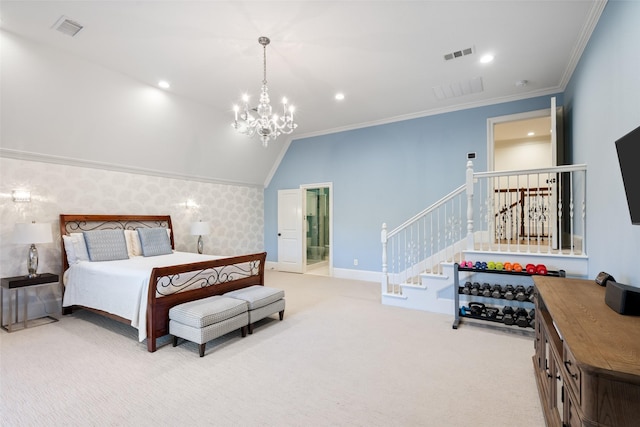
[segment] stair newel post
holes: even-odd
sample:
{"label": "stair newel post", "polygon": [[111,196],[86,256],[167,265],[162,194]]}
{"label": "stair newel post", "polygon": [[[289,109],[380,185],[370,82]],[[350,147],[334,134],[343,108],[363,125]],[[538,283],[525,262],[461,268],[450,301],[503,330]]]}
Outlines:
{"label": "stair newel post", "polygon": [[382,293],[384,294],[388,292],[388,270],[387,265],[388,267],[387,260],[387,224],[383,222],[382,227],[381,235],[382,251],[382,283],[381,281],[382,289]]}
{"label": "stair newel post", "polygon": [[467,161],[466,178],[467,209],[467,250],[474,250],[474,236],[473,213],[474,177],[473,162],[470,160]]}

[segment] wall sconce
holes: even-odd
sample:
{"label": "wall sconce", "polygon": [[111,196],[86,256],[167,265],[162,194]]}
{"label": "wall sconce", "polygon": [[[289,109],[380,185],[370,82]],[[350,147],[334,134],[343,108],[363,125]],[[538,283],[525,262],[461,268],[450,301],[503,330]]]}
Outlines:
{"label": "wall sconce", "polygon": [[186,209],[193,208],[198,208],[199,206],[196,202],[190,199],[188,199],[185,203],[185,207]]}
{"label": "wall sconce", "polygon": [[12,193],[12,198],[14,202],[30,202],[31,198],[30,191],[24,190],[13,190]]}
{"label": "wall sconce", "polygon": [[210,228],[208,222],[198,221],[200,222],[195,222],[191,224],[191,235],[198,235],[197,248],[198,254],[203,254],[203,243],[202,236],[210,234]]}

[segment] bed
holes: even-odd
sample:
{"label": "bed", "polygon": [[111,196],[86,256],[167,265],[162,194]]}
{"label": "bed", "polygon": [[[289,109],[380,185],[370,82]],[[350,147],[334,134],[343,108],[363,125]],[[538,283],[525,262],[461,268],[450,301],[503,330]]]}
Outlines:
{"label": "bed", "polygon": [[[156,352],[156,340],[168,333],[168,312],[171,307],[182,303],[255,285],[264,285],[264,267],[266,259],[266,252],[230,257],[223,257],[175,251],[174,235],[170,215],[80,215],[60,214],[63,291],[63,314],[70,314],[76,308],[87,309],[137,328],[139,341],[147,340],[147,351]],[[106,239],[117,239],[116,250],[111,246],[102,244],[106,234]],[[126,254],[122,254],[121,235],[125,236]],[[153,244],[162,240],[160,245]]]}

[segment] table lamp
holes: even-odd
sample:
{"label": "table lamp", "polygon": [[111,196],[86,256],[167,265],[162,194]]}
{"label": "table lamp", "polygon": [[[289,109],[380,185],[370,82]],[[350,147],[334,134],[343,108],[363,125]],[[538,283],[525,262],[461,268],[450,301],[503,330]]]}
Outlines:
{"label": "table lamp", "polygon": [[199,254],[203,254],[203,241],[202,236],[210,233],[209,222],[198,221],[191,224],[191,235],[195,235],[199,236],[197,243],[197,250]]}
{"label": "table lamp", "polygon": [[15,224],[13,232],[13,242],[19,244],[30,244],[27,260],[28,276],[30,279],[38,276],[37,272],[38,264],[38,253],[35,244],[38,243],[49,243],[53,241],[52,236],[51,225],[47,223],[35,223],[35,221],[31,223],[19,223]]}

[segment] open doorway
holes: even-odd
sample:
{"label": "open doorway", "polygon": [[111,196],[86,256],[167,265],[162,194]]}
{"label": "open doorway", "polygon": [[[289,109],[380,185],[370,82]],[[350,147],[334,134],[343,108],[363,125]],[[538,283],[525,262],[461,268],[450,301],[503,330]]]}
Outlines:
{"label": "open doorway", "polygon": [[314,185],[302,186],[303,193],[304,215],[304,236],[303,240],[304,250],[304,273],[320,275],[331,276],[332,256],[331,244],[332,238],[331,228],[332,222],[332,190],[330,184],[318,184]]}
{"label": "open doorway", "polygon": [[[487,171],[506,170],[517,170],[558,166],[563,164],[567,161],[563,135],[563,106],[556,106],[556,98],[551,96],[550,103],[551,108],[491,118],[487,119]],[[498,160],[500,168],[495,167]],[[496,155],[496,149],[498,151],[499,161]]]}
{"label": "open doorway", "polygon": [[495,171],[518,170],[553,167],[551,136],[551,118],[546,116],[494,124],[494,145],[493,162]]}
{"label": "open doorway", "polygon": [[548,169],[564,163],[564,143],[562,135],[563,113],[562,107],[556,107],[556,99],[551,97],[551,108],[547,109],[487,119],[487,171],[511,171],[504,176],[494,178],[488,188],[489,202],[493,210],[492,221],[495,242],[519,240],[525,242],[535,240],[539,243],[547,241],[552,249],[557,249],[562,215],[558,208],[563,208],[561,178],[560,174]]}
{"label": "open doorway", "polygon": [[541,168],[555,166],[555,158],[551,138],[551,125],[550,110],[546,109],[508,116],[497,117],[488,119],[487,162],[487,170],[491,171]]}
{"label": "open doorway", "polygon": [[278,270],[296,273],[306,273],[329,276],[333,276],[333,194],[332,183],[302,185],[296,189],[288,189],[278,190]]}

